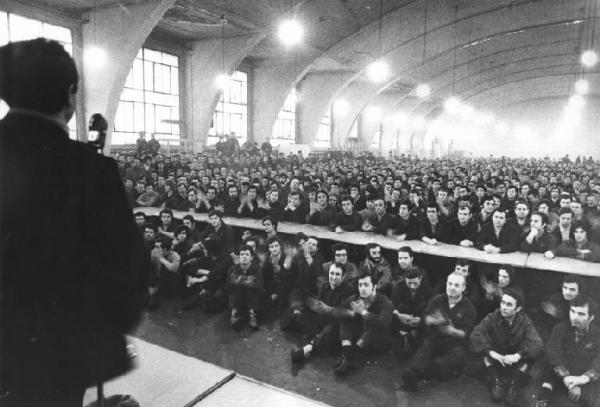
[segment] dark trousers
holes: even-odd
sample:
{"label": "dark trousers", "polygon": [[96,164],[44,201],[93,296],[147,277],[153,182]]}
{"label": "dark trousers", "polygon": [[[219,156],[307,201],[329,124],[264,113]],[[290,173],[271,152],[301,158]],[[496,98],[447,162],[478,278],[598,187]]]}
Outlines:
{"label": "dark trousers", "polygon": [[340,336],[340,325],[339,321],[335,320],[328,316],[318,314],[311,312],[303,312],[296,317],[294,326],[302,333],[307,335],[311,339],[313,346],[313,353],[317,353],[322,350],[331,351],[338,345],[339,345],[338,340]]}
{"label": "dark trousers", "polygon": [[416,352],[408,367],[422,374],[435,363],[439,368],[440,378],[448,378],[457,370],[463,368],[467,353],[465,346],[455,341],[441,341],[430,337],[426,337]]}
{"label": "dark trousers", "polygon": [[242,285],[231,285],[229,288],[229,307],[232,309],[249,309],[258,310],[261,300],[261,291],[255,288]]}
{"label": "dark trousers", "polygon": [[360,339],[363,343],[362,349],[367,349],[373,351],[377,351],[384,350],[389,345],[390,341],[389,335],[381,330],[371,329],[365,327],[362,320],[358,318],[351,318],[349,319],[345,319],[340,322],[340,341],[348,340],[355,344]]}
{"label": "dark trousers", "polygon": [[[579,387],[581,388],[581,395],[579,400],[579,404],[586,407],[600,407],[600,382],[598,380]],[[563,381],[554,371],[551,366],[546,366],[543,373],[542,379],[542,383],[550,383],[553,387],[553,392],[561,391],[562,392],[568,392],[567,388],[564,385]]]}

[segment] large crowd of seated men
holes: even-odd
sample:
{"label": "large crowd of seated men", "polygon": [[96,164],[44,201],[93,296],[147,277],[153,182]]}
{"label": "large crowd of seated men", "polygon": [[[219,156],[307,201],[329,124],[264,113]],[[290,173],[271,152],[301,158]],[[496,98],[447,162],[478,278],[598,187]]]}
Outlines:
{"label": "large crowd of seated men", "polygon": [[[600,214],[598,204],[600,185],[596,185],[599,163],[589,159],[564,160],[470,159],[425,160],[408,157],[387,160],[366,155],[282,156],[263,151],[252,155],[241,152],[230,157],[185,154],[169,156],[138,157],[121,155],[117,157],[132,207],[162,207],[155,224],[141,210],[134,214],[154,265],[148,287],[148,310],[155,309],[165,298],[177,298],[185,309],[200,307],[204,312],[227,312],[231,327],[258,329],[264,312],[276,311],[282,330],[300,332],[307,341],[290,351],[292,362],[301,365],[312,357],[332,353],[339,356],[333,373],[343,377],[356,368],[365,353],[393,349],[398,358],[408,360],[401,380],[406,391],[417,392],[421,380],[444,379],[460,372],[469,353],[476,353],[486,371],[491,399],[516,405],[535,363],[544,367],[537,396],[540,407],[562,392],[580,405],[599,406],[600,329],[594,319],[598,309],[588,280],[566,273],[559,291],[525,309],[527,296],[511,266],[500,266],[483,273],[467,260],[459,259],[450,270],[432,270],[417,264],[410,246],[398,248],[391,262],[377,243],[368,243],[359,255],[357,248],[300,234],[283,236],[276,231],[280,221],[315,224],[336,232],[359,231],[382,234],[401,241],[419,239],[431,246],[441,242],[477,248],[487,253],[538,252],[549,258],[564,256],[599,262]],[[265,231],[236,233],[223,219],[225,215],[260,219]],[[208,213],[207,225],[197,223],[191,213]],[[173,218],[173,210],[190,212],[179,221]]]}

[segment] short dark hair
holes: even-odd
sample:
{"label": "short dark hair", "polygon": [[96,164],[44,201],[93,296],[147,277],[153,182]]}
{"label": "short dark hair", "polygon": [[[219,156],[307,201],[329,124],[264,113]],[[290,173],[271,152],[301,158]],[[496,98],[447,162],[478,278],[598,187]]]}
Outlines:
{"label": "short dark hair", "polygon": [[401,252],[407,252],[410,257],[414,257],[414,253],[411,247],[409,246],[402,246],[396,251]]}
{"label": "short dark hair", "polygon": [[175,237],[183,231],[185,231],[188,236],[190,235],[190,230],[187,226],[183,225],[178,225],[180,226],[177,226],[174,232]]}
{"label": "short dark hair", "polygon": [[421,278],[423,277],[423,273],[420,268],[414,266],[409,268],[405,276],[405,279],[408,279]]}
{"label": "short dark hair", "polygon": [[70,105],[69,95],[77,91],[79,77],[75,62],[59,42],[42,38],[37,39],[10,43],[0,48],[0,98],[5,100],[10,107],[21,107],[49,114],[55,114],[65,107]]}
{"label": "short dark hair", "polygon": [[278,220],[274,217],[270,216],[266,216],[261,219],[261,224],[267,221],[271,222],[272,225],[276,230],[278,225]]}
{"label": "short dark hair", "polygon": [[160,247],[161,248],[170,250],[171,248],[173,239],[166,236],[160,236],[156,241]]}
{"label": "short dark hair", "polygon": [[251,247],[246,244],[241,244],[243,245],[240,245],[237,251],[238,256],[240,252],[243,251],[249,251],[253,257],[254,255],[254,251]]}
{"label": "short dark hair", "polygon": [[574,274],[565,274],[562,281],[564,285],[564,283],[574,283],[578,285],[578,290],[579,288],[580,294],[583,287],[583,282],[582,278],[578,275]]}
{"label": "short dark hair", "polygon": [[598,306],[596,302],[585,294],[580,294],[570,302],[570,306],[573,307],[583,307],[587,305],[589,315],[596,315]]}
{"label": "short dark hair", "polygon": [[152,229],[156,234],[158,231],[158,227],[153,223],[148,222],[144,224],[143,228],[146,229]]}
{"label": "short dark hair", "polygon": [[524,295],[523,291],[519,288],[515,287],[508,287],[503,290],[503,295],[507,295],[515,299],[517,307],[521,306],[521,308],[524,304]]}
{"label": "short dark hair", "polygon": [[574,213],[571,209],[567,207],[560,208],[558,215],[559,217],[564,214],[571,214],[574,218]]}
{"label": "short dark hair", "polygon": [[281,240],[276,236],[272,236],[274,237],[269,237],[265,242],[266,246],[268,246],[273,243],[276,242],[281,246]]}
{"label": "short dark hair", "polygon": [[166,213],[167,214],[171,215],[171,217],[173,217],[173,213],[171,209],[167,208],[163,208],[159,213],[159,217],[163,217],[161,216]]}
{"label": "short dark hair", "polygon": [[358,276],[357,281],[368,277],[369,278],[370,278],[373,285],[376,285],[378,281],[378,277],[377,273],[376,275],[371,274],[368,270],[364,270],[360,272]]}
{"label": "short dark hair", "polygon": [[186,220],[190,220],[192,223],[193,225],[195,222],[195,220],[193,216],[188,214],[189,215],[186,215],[181,219]]}
{"label": "short dark hair", "polygon": [[145,213],[141,211],[138,211],[134,213],[134,218],[140,216],[144,216],[142,217],[146,218],[146,214]]}
{"label": "short dark hair", "polygon": [[[330,266],[330,267],[333,266],[342,270],[342,275],[345,275],[347,270],[347,266],[344,264],[337,262],[333,262]],[[329,270],[327,270],[327,273],[329,273]]]}
{"label": "short dark hair", "polygon": [[331,252],[334,256],[336,251],[346,250],[347,253],[349,253],[349,250],[347,245],[343,243],[335,243],[331,248]]}
{"label": "short dark hair", "polygon": [[220,212],[213,209],[208,212],[208,216],[209,218],[213,216],[219,216],[217,217],[222,218],[222,214]]}

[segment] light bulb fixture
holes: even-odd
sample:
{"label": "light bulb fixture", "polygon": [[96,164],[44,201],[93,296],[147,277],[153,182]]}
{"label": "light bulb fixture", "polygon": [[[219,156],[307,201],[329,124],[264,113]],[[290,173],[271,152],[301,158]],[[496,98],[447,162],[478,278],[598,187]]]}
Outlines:
{"label": "light bulb fixture", "polygon": [[339,98],[334,101],[333,106],[333,110],[335,115],[338,116],[344,116],[348,113],[350,106],[348,100],[343,98]]}
{"label": "light bulb fixture", "polygon": [[423,99],[424,98],[428,97],[431,93],[431,91],[429,85],[425,84],[421,84],[416,87],[415,92],[418,97]]}
{"label": "light bulb fixture", "polygon": [[380,109],[376,106],[368,106],[365,110],[365,118],[370,121],[378,121],[381,119],[382,113]]}
{"label": "light bulb fixture", "polygon": [[376,60],[368,65],[366,70],[367,76],[371,82],[375,83],[379,83],[384,81],[388,78],[390,73],[389,68],[387,64],[381,60]]}
{"label": "light bulb fixture", "polygon": [[229,77],[226,73],[221,73],[216,76],[215,80],[215,84],[218,89],[224,90],[226,87],[229,81]]}
{"label": "light bulb fixture", "polygon": [[582,53],[581,58],[581,63],[586,67],[593,67],[598,61],[598,56],[596,52],[592,50],[587,50]]}
{"label": "light bulb fixture", "polygon": [[298,20],[294,19],[286,19],[280,23],[278,31],[278,35],[281,42],[287,47],[297,45],[302,42],[304,35],[304,29]]}
{"label": "light bulb fixture", "polygon": [[453,114],[457,114],[459,111],[461,103],[460,102],[457,97],[449,97],[444,103],[444,108],[448,113]]}
{"label": "light bulb fixture", "polygon": [[569,108],[575,109],[577,110],[582,109],[585,105],[585,99],[582,95],[578,94],[573,94],[569,99],[568,104]]}
{"label": "light bulb fixture", "polygon": [[87,63],[91,66],[95,68],[99,68],[103,66],[106,60],[106,53],[104,49],[95,45],[87,48],[84,55]]}
{"label": "light bulb fixture", "polygon": [[575,82],[575,86],[574,87],[576,92],[581,95],[586,95],[589,91],[589,82],[584,79],[580,79]]}

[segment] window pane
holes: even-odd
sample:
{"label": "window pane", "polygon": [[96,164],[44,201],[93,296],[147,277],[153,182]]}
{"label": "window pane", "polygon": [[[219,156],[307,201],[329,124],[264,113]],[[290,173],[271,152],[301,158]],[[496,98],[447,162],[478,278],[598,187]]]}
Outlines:
{"label": "window pane", "polygon": [[66,44],[71,44],[72,42],[71,33],[70,29],[63,27],[58,26],[45,23],[43,26],[43,35],[44,37],[53,39]]}
{"label": "window pane", "polygon": [[9,42],[8,21],[8,17],[7,13],[3,12],[0,12],[0,46],[7,44]]}
{"label": "window pane", "polygon": [[7,113],[9,108],[8,107],[8,106],[4,101],[0,99],[0,119],[4,117]]}
{"label": "window pane", "polygon": [[25,40],[34,39],[38,37],[43,36],[42,23],[38,21],[30,19],[14,14],[10,14],[9,18],[10,40],[12,42]]}
{"label": "window pane", "polygon": [[[143,47],[134,61],[126,86],[121,94],[120,105],[129,101],[134,101],[130,120],[134,127],[129,129],[128,133],[119,138],[120,142],[134,143],[138,136],[138,132],[143,131],[147,133],[158,133],[157,140],[167,142],[166,139],[172,145],[179,145],[180,128],[178,124],[172,124],[170,120],[179,120],[179,94],[178,69],[170,66],[178,66],[178,57]],[[163,120],[170,121],[163,124]]]}
{"label": "window pane", "polygon": [[247,122],[248,118],[247,97],[247,74],[241,71],[235,71],[230,77],[215,108],[215,112],[213,115],[213,122],[208,134],[216,136],[207,138],[207,145],[211,145],[218,141],[218,136],[234,133],[240,144],[243,144],[247,139]]}

